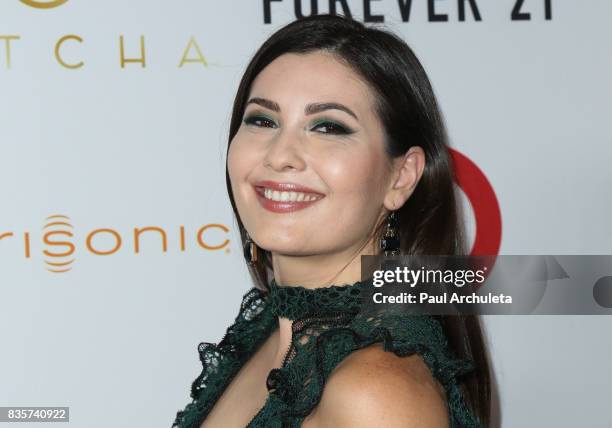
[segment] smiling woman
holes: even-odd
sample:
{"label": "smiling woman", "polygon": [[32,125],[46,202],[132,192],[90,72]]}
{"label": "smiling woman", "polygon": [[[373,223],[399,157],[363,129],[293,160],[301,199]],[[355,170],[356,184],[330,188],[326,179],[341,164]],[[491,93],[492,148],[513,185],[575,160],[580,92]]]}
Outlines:
{"label": "smiling woman", "polygon": [[[250,272],[256,284],[244,296],[237,318],[219,344],[200,343],[199,351],[204,370],[192,383],[191,402],[176,415],[173,427],[470,427],[489,426],[490,388],[488,360],[478,316],[434,316],[362,312],[366,281],[361,279],[360,255],[379,254],[380,248],[408,255],[464,254],[463,231],[453,183],[453,172],[444,125],[431,85],[418,59],[404,41],[386,30],[371,28],[344,16],[321,15],[298,20],[278,30],[260,48],[247,67],[235,98],[228,145],[226,178],[229,196],[241,233]],[[388,248],[395,240],[383,239],[391,229],[399,235],[398,248]]]}

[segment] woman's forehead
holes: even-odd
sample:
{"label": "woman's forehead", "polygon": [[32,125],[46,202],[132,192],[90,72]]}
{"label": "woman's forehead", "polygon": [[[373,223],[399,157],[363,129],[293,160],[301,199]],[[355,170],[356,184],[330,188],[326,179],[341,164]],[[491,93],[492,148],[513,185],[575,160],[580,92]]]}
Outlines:
{"label": "woman's forehead", "polygon": [[290,53],[279,56],[260,72],[251,87],[251,96],[263,97],[273,99],[282,106],[283,102],[323,102],[334,101],[352,105],[356,109],[364,111],[372,108],[372,99],[369,88],[356,72],[331,54],[318,51],[305,54]]}

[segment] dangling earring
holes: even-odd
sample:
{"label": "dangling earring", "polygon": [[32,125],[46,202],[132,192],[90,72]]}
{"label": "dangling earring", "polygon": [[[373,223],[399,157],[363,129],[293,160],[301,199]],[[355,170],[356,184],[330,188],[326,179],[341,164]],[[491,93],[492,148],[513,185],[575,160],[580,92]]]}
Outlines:
{"label": "dangling earring", "polygon": [[395,256],[400,255],[400,243],[398,230],[396,229],[397,223],[397,218],[396,211],[392,211],[390,215],[388,216],[385,234],[383,236],[380,240],[380,247],[384,252],[384,256]]}
{"label": "dangling earring", "polygon": [[254,265],[257,260],[257,246],[252,240],[247,231],[246,233],[246,240],[243,249],[245,258],[249,264]]}

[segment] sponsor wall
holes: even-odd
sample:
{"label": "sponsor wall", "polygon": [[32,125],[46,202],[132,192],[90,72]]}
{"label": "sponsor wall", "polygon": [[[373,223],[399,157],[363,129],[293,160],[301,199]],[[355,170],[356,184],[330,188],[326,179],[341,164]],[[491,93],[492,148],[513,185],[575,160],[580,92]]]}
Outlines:
{"label": "sponsor wall", "polygon": [[[611,26],[612,3],[601,0],[578,2],[566,0],[425,0],[317,1],[263,0],[155,2],[146,1],[12,0],[0,3],[0,217],[0,406],[70,406],[70,423],[76,427],[168,426],[188,401],[190,383],[201,370],[196,348],[200,341],[217,341],[236,315],[242,294],[251,286],[226,191],[224,173],[227,131],[233,98],[246,63],[268,34],[297,17],[333,11],[394,30],[406,39],[427,69],[446,119],[464,198],[474,253],[503,254],[611,254],[612,142],[608,128],[612,90]],[[605,316],[488,316],[484,317],[500,392],[503,426],[608,427],[612,420],[607,410],[608,386],[612,380],[610,331],[612,320]]]}

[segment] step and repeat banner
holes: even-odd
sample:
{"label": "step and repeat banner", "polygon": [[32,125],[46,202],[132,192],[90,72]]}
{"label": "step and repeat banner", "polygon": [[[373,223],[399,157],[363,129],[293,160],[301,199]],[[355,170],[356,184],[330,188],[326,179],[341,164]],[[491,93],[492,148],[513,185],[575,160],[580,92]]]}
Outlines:
{"label": "step and repeat banner", "polygon": [[[316,13],[338,13],[393,30],[407,41],[424,65],[438,97],[448,127],[472,248],[478,254],[612,254],[612,137],[609,129],[612,93],[612,3],[604,0],[230,0],[183,1],[3,0],[0,9],[0,406],[68,406],[72,427],[168,427],[188,401],[191,382],[201,371],[197,343],[218,341],[237,313],[242,295],[252,286],[244,263],[237,227],[225,189],[225,155],[231,107],[244,67],[261,43],[275,30],[294,19]],[[483,315],[499,396],[502,426],[610,427],[609,386],[612,381],[612,317],[591,315]]]}

